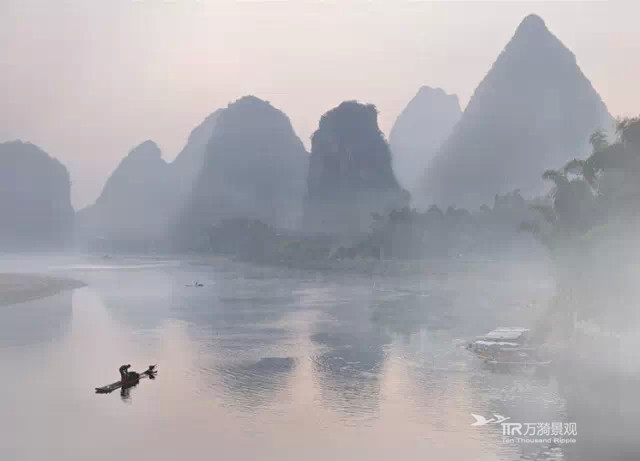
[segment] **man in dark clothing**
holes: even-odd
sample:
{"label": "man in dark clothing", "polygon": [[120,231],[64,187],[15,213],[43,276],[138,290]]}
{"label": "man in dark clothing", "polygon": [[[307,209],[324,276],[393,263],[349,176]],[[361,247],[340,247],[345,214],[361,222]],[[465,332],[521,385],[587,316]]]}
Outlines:
{"label": "man in dark clothing", "polygon": [[128,370],[131,366],[130,364],[126,364],[128,365],[123,365],[119,368],[119,372],[121,377],[121,382],[123,383],[127,382],[129,373]]}

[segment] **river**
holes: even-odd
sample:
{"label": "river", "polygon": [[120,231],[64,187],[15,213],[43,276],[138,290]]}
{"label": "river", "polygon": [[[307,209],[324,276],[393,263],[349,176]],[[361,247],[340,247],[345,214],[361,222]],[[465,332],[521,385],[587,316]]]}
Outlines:
{"label": "river", "polygon": [[[567,403],[554,377],[494,372],[463,348],[465,341],[500,325],[530,325],[555,293],[551,270],[544,261],[511,262],[451,261],[378,271],[310,271],[261,267],[221,260],[207,262],[125,258],[60,257],[43,260],[31,257],[3,261],[0,270],[36,271],[68,276],[85,282],[88,286],[46,298],[0,309],[0,364],[5,378],[0,396],[0,458],[4,460],[87,460],[139,459],[170,460],[191,458],[251,460],[405,459],[492,460],[546,459],[547,444],[507,443],[499,424],[473,426],[472,413],[490,418],[495,413],[519,422],[568,422]],[[139,372],[150,364],[158,364],[157,380],[143,380],[126,394],[95,395],[94,388],[118,380],[118,367],[126,362]],[[575,459],[570,448],[561,446],[551,451],[555,459]],[[584,436],[578,423],[577,446]],[[187,287],[197,279],[204,287]]]}

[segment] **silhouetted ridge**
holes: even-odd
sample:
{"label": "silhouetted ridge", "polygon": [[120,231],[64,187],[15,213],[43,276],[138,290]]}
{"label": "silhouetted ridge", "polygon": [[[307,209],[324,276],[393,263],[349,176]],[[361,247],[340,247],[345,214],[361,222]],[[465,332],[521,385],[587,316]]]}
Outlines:
{"label": "silhouetted ridge", "polygon": [[541,35],[545,35],[549,32],[543,19],[539,16],[535,14],[530,14],[523,19],[516,30],[514,35],[519,37],[524,35],[528,35],[528,38],[532,38],[533,35],[537,34]]}
{"label": "silhouetted ridge", "polygon": [[374,105],[348,101],[331,110],[322,116],[318,130],[312,135],[312,151],[307,183],[307,192],[304,221],[306,230],[316,232],[352,233],[367,230],[371,222],[371,212],[384,212],[392,208],[405,205],[408,201],[408,194],[400,187],[392,170],[390,150],[377,124],[377,111]]}
{"label": "silhouetted ridge", "polygon": [[460,206],[474,207],[491,201],[496,193],[503,193],[518,188],[526,195],[540,193],[544,187],[539,175],[551,165],[561,165],[585,150],[590,134],[598,128],[612,129],[613,122],[603,102],[576,64],[575,56],[550,32],[539,17],[532,15],[523,20],[513,37],[476,90],[459,122],[428,168],[423,185],[427,199],[442,205],[454,204]]}
{"label": "silhouetted ridge", "polygon": [[172,163],[168,164],[162,158],[161,151],[153,141],[145,141],[128,153],[108,179],[102,192],[95,204],[80,211],[76,229],[77,240],[81,244],[88,244],[93,249],[104,251],[151,251],[164,248],[171,224],[176,222],[178,212],[190,197],[193,185],[203,166],[206,148],[221,110],[218,110],[209,115],[196,127],[191,131],[185,146]]}
{"label": "silhouetted ridge", "polygon": [[135,251],[148,250],[157,245],[166,236],[170,206],[172,199],[169,165],[162,159],[160,148],[152,141],[145,141],[129,152],[109,178],[95,204],[79,211],[76,232],[79,242],[101,242],[101,250],[130,250]]}
{"label": "silhouetted ridge", "polygon": [[146,185],[141,182],[147,179],[146,176],[151,173],[157,173],[161,170],[166,169],[167,165],[163,159],[159,148],[152,140],[147,140],[136,147],[121,161],[119,165],[113,173],[108,179],[102,193],[97,200],[97,203],[114,200],[118,194],[123,193],[123,188],[140,187]]}
{"label": "silhouetted ridge", "polygon": [[448,94],[440,88],[435,89],[423,85],[396,119],[390,134],[389,142],[392,153],[393,168],[398,179],[403,186],[413,191],[418,188],[418,182],[429,162],[449,135],[462,114],[457,96]]}
{"label": "silhouetted ridge", "polygon": [[70,200],[70,182],[68,170],[58,161],[33,144],[15,141],[0,144],[0,221],[0,249],[6,250],[45,249],[59,248],[69,243],[72,236],[74,213]]}
{"label": "silhouetted ridge", "polygon": [[296,135],[287,116],[267,102],[253,96],[245,96],[231,104],[219,114],[210,140],[207,146],[203,167],[194,185],[193,193],[187,202],[176,224],[175,236],[177,246],[185,248],[199,247],[214,226],[225,220],[239,218],[255,219],[278,228],[293,228],[298,226],[301,214],[301,203],[304,192],[304,180],[308,162],[308,156],[301,141]]}
{"label": "silhouetted ridge", "polygon": [[186,145],[171,164],[171,180],[174,193],[174,203],[170,210],[172,217],[183,207],[186,200],[188,200],[195,182],[203,166],[206,153],[206,147],[213,133],[217,120],[223,109],[218,109],[205,118],[200,124],[191,131]]}

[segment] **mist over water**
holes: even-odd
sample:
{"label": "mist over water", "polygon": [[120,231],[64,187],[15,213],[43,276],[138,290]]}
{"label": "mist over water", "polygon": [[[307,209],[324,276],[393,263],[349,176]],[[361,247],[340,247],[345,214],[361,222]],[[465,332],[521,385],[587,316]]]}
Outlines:
{"label": "mist over water", "polygon": [[[640,318],[638,285],[640,253],[640,116],[633,118],[634,46],[638,41],[636,6],[551,4],[539,7],[550,16],[531,14],[521,5],[448,4],[379,2],[362,4],[251,3],[120,2],[110,8],[67,1],[58,10],[37,0],[23,4],[9,0],[0,7],[0,56],[9,64],[0,79],[0,139],[0,366],[4,371],[0,399],[0,460],[157,459],[389,459],[638,461],[640,452],[635,429],[640,415]],[[190,134],[180,149],[166,141],[189,127]]]}
{"label": "mist over water", "polygon": [[[15,306],[2,310],[0,363],[12,372],[1,400],[7,416],[0,418],[4,439],[2,451],[14,459],[112,459],[114,452],[127,451],[131,456],[173,459],[181,453],[214,453],[223,457],[279,459],[302,456],[308,459],[360,456],[376,459],[446,456],[450,459],[516,459],[520,449],[503,445],[496,430],[476,431],[470,413],[487,414],[500,411],[509,415],[549,420],[560,418],[565,402],[554,380],[494,374],[460,346],[460,341],[516,316],[520,319],[552,296],[554,285],[546,264],[456,262],[425,268],[418,274],[400,267],[383,275],[275,270],[228,262],[204,267],[198,264],[126,259],[103,264],[99,259],[67,260],[22,262],[21,270],[52,266],[56,273],[82,278],[89,286],[49,299]],[[115,380],[120,362],[131,363],[138,371],[155,362],[160,370],[157,380],[140,382],[125,399],[116,394],[94,396],[92,388]],[[20,319],[37,308],[44,311],[38,322],[26,325]],[[199,279],[205,286],[196,290],[184,285]],[[16,328],[20,328],[20,342],[13,339]]]}

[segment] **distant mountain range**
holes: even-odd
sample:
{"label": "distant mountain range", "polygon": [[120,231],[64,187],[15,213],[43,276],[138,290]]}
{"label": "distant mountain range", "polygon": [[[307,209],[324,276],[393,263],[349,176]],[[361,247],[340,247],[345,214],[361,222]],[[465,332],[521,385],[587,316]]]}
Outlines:
{"label": "distant mountain range", "polygon": [[[311,154],[306,151],[285,113],[255,96],[246,96],[211,114],[191,132],[187,144],[172,163],[166,163],[154,141],[146,141],[131,150],[112,173],[96,203],[76,213],[75,236],[78,243],[106,250],[152,251],[160,249],[204,249],[213,229],[226,220],[246,219],[247,227],[258,220],[274,229],[303,230],[307,233],[354,235],[369,231],[374,216],[410,205],[409,188],[417,205],[426,208],[431,204],[473,207],[494,202],[494,196],[520,189],[525,198],[543,191],[542,172],[585,154],[590,133],[599,128],[610,130],[614,123],[601,99],[577,65],[575,56],[549,31],[541,18],[532,15],[525,18],[476,90],[462,115],[457,97],[438,89],[422,87],[396,120],[390,135],[390,148],[378,126],[376,107],[349,100],[323,114],[312,138]],[[65,167],[31,144],[15,142],[0,144],[0,212],[4,218],[0,224],[0,248],[31,242],[60,246],[70,241],[75,217],[69,201],[70,180]]]}
{"label": "distant mountain range", "polygon": [[512,38],[475,91],[459,122],[455,126],[452,133],[429,165],[422,183],[425,202],[474,208],[492,202],[495,194],[520,189],[526,197],[543,191],[543,183],[540,178],[545,169],[564,165],[569,159],[586,156],[589,136],[597,129],[612,130],[614,123],[599,95],[577,65],[575,57],[547,28],[543,20],[538,16],[530,15],[523,20]]}
{"label": "distant mountain range", "polygon": [[207,144],[212,134],[220,111],[215,111],[192,131],[185,146],[172,163],[165,162],[157,145],[152,141],[145,141],[128,153],[108,179],[101,194],[94,204],[77,212],[76,241],[84,243],[98,243],[106,250],[113,250],[115,244],[109,242],[120,242],[120,249],[140,250],[149,250],[159,245],[164,246],[169,232],[169,227],[189,196],[194,182],[202,168]]}

